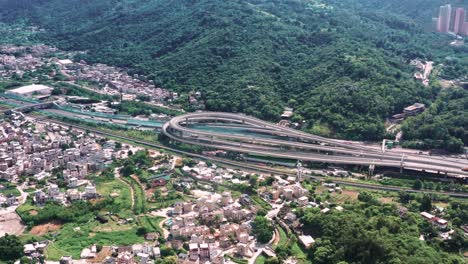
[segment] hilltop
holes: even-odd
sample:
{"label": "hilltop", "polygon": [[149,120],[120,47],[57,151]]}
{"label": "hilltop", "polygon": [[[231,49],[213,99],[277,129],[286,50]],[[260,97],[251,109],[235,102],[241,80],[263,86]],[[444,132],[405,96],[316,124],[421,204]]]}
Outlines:
{"label": "hilltop", "polygon": [[[157,84],[177,92],[201,91],[207,110],[241,112],[270,120],[277,120],[286,105],[295,109],[294,121],[305,121],[307,131],[327,136],[374,140],[382,138],[385,134],[384,119],[416,101],[429,104],[437,98],[438,86],[425,87],[412,79],[412,69],[407,63],[414,58],[430,59],[442,63],[446,56],[463,54],[467,49],[453,50],[445,46],[448,40],[443,36],[423,31],[422,24],[430,10],[436,10],[441,1],[415,1],[392,0],[386,1],[367,0],[361,1],[321,0],[198,0],[163,1],[129,0],[70,1],[52,0],[31,1],[27,0],[0,0],[2,21],[21,21],[38,25],[46,30],[38,39],[66,50],[80,50],[88,52],[78,58],[91,62],[101,62],[128,68],[131,72],[150,76]],[[426,10],[421,10],[421,2],[425,4]],[[184,101],[186,108],[190,110],[190,105]]]}

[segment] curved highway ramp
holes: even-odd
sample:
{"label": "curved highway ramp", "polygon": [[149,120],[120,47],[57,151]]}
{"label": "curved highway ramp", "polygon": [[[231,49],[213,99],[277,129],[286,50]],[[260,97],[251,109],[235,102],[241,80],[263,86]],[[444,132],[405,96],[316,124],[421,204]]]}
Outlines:
{"label": "curved highway ramp", "polygon": [[[171,139],[179,142],[235,152],[275,158],[281,158],[326,163],[387,167],[435,173],[464,179],[468,178],[468,171],[463,170],[468,167],[468,160],[444,157],[437,157],[393,150],[384,151],[380,148],[372,147],[356,142],[349,142],[326,138],[310,134],[290,128],[283,127],[241,114],[214,112],[196,112],[175,117],[163,125],[162,132]],[[204,126],[212,129],[199,129]]]}

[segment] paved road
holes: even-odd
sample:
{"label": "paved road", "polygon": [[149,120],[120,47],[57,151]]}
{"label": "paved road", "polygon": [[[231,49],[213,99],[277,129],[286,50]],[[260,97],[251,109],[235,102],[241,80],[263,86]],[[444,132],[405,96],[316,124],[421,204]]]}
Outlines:
{"label": "paved road", "polygon": [[[283,158],[326,163],[357,165],[372,165],[449,174],[447,175],[462,178],[468,178],[468,172],[461,169],[468,167],[468,159],[445,158],[414,154],[393,150],[383,151],[378,148],[371,147],[355,142],[349,142],[326,138],[279,126],[251,117],[239,114],[211,112],[198,112],[175,117],[163,126],[163,133],[173,140],[189,144],[242,153],[278,158]],[[239,134],[205,131],[188,127],[187,124],[197,124],[209,122],[220,122],[219,127],[226,122],[230,122],[227,131],[232,127],[232,123],[242,126],[249,131],[256,131],[272,136],[267,137],[251,134]]]}
{"label": "paved road", "polygon": [[[83,130],[87,130],[91,132],[105,136],[107,136],[141,145],[152,148],[163,149],[176,153],[194,158],[205,160],[208,160],[222,164],[229,167],[238,168],[255,172],[260,172],[270,174],[275,174],[293,176],[297,174],[286,171],[251,164],[243,162],[234,161],[215,157],[209,157],[169,147],[158,143],[152,142],[130,137],[123,136],[113,133],[106,132],[98,129],[64,122],[51,119],[44,119],[41,121],[47,121],[56,123],[65,126],[72,127]],[[468,193],[442,192],[419,190],[415,190],[408,188],[392,186],[383,186],[371,184],[356,183],[340,180],[334,180],[334,182],[344,185],[353,186],[363,188],[393,191],[406,191],[418,193],[431,193],[463,198],[468,198]],[[306,176],[315,180],[323,180],[323,177],[308,175]]]}

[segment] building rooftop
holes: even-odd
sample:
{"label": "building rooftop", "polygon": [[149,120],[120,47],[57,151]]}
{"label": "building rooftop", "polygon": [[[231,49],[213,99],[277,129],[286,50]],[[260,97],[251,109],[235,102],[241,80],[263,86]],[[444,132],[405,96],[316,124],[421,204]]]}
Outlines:
{"label": "building rooftop", "polygon": [[7,91],[13,93],[22,94],[40,91],[48,90],[52,90],[52,88],[44,85],[27,85],[29,86],[24,86],[14,89]]}
{"label": "building rooftop", "polygon": [[425,108],[425,105],[421,103],[416,103],[412,105],[405,108],[404,110],[407,111],[413,111],[419,109]]}
{"label": "building rooftop", "polygon": [[315,241],[310,235],[303,235],[298,237],[300,238],[299,239],[303,245],[307,248],[311,246],[311,245],[316,242]]}

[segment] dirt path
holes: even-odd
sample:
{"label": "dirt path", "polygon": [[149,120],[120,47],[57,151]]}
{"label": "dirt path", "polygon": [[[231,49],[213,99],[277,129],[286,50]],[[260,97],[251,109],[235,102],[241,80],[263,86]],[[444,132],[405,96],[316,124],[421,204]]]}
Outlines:
{"label": "dirt path", "polygon": [[278,244],[280,240],[280,234],[278,229],[276,227],[275,229],[275,238],[272,244],[272,245],[276,245],[274,246],[278,245]]}
{"label": "dirt path", "polygon": [[164,239],[167,239],[169,236],[169,232],[164,226],[165,222],[170,218],[167,218],[163,220],[159,223],[159,226],[163,232]]}
{"label": "dirt path", "polygon": [[171,218],[167,216],[168,208],[167,208],[156,212],[156,211],[149,213],[146,215],[153,216],[161,217],[165,218],[163,220],[159,222],[159,226],[163,231],[164,238],[167,239],[169,236],[169,232],[164,226],[165,222]]}

